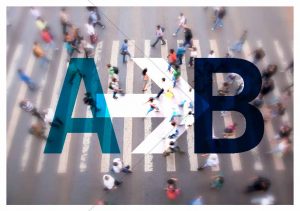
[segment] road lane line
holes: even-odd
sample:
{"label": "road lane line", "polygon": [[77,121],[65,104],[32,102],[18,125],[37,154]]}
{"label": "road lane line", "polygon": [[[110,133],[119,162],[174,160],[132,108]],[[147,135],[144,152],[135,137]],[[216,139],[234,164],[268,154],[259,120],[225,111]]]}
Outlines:
{"label": "road lane line", "polygon": [[[19,121],[20,115],[23,109],[19,108],[19,102],[24,99],[27,89],[27,85],[24,83],[22,83],[19,89],[18,96],[17,94],[16,101],[16,105],[12,112],[12,114],[10,118],[9,124],[7,130],[8,128],[7,137],[7,156],[8,158],[13,140],[14,134],[15,134],[17,125]],[[27,74],[30,75],[32,74],[35,62],[35,59],[33,55],[31,53],[30,56],[26,66],[27,71],[28,70]]]}
{"label": "road lane line", "polygon": [[[110,63],[113,66],[117,66],[118,64],[119,46],[119,41],[113,41],[112,45],[112,49]],[[109,171],[110,163],[110,154],[102,154],[101,158],[100,171],[103,173],[105,173]],[[107,93],[112,93],[112,92],[108,87],[108,89]],[[111,118],[111,122],[113,122],[113,118]],[[111,81],[108,81],[108,85],[109,87],[109,82]]]}
{"label": "road lane line", "polygon": [[[190,171],[197,171],[198,165],[198,161],[197,154],[194,153],[194,141],[195,143],[194,136],[194,125],[187,129],[187,145],[190,168]],[[184,80],[188,81],[188,79],[186,67],[186,63],[185,56],[183,56],[182,61],[183,59],[183,63],[181,66],[181,75]],[[200,49],[199,40],[193,40],[194,45],[197,49],[198,52]],[[178,45],[183,43],[183,41],[182,40],[178,40],[177,42],[177,46],[180,46]],[[198,54],[198,56],[200,55],[202,54]],[[187,55],[187,52],[186,53]]]}
{"label": "road lane line", "polygon": [[[230,155],[233,171],[240,171],[242,170],[240,158],[240,154],[238,153],[230,154]],[[214,75],[216,75],[216,79],[218,91],[223,86],[224,78],[223,74],[222,73],[218,73]],[[219,50],[217,45],[216,40],[210,40],[210,44],[212,51],[213,49],[217,58],[220,57]],[[226,127],[232,124],[233,124],[232,116],[231,115],[231,111],[228,111],[226,116],[224,116],[224,120],[225,126]],[[232,137],[235,138],[235,137],[236,136]]]}
{"label": "road lane line", "polygon": [[[153,155],[151,154],[145,154],[144,163],[144,171],[147,172],[153,171]],[[152,129],[152,123],[151,118],[144,118],[144,138],[145,138],[151,133]],[[150,58],[150,48],[151,41],[149,40],[145,40],[144,47],[144,54],[145,58]],[[152,84],[151,80],[149,77],[148,88],[147,86],[147,91],[145,91],[145,94],[151,94]]]}
{"label": "road lane line", "polygon": [[[9,66],[8,65],[9,69],[7,77],[7,95],[9,90],[14,77],[18,76],[17,75],[17,69],[19,64],[20,66],[19,60],[20,62],[20,56],[24,46],[22,44],[18,44],[15,51],[12,59]],[[29,69],[25,69],[24,71],[30,71]],[[33,56],[32,54],[31,56]]]}

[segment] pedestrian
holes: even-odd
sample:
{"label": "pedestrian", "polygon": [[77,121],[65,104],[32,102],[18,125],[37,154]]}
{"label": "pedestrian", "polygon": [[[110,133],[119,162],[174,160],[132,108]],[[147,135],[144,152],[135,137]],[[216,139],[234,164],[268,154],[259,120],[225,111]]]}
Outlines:
{"label": "pedestrian", "polygon": [[109,84],[109,89],[113,90],[113,97],[114,99],[118,99],[117,95],[116,97],[117,93],[120,93],[121,95],[125,95],[124,94],[123,90],[119,87],[119,83],[117,79],[116,78],[112,78],[112,80]]}
{"label": "pedestrian", "polygon": [[160,25],[157,25],[156,28],[156,35],[155,33],[156,37],[156,41],[150,46],[155,47],[155,45],[160,41],[163,43],[160,45],[165,45],[166,43],[163,37],[164,33],[163,34],[164,29],[163,31],[164,27],[163,29]]}
{"label": "pedestrian", "polygon": [[167,139],[166,141],[166,145],[165,150],[163,153],[163,156],[166,157],[173,153],[179,152],[180,154],[184,154],[184,150],[183,152],[180,147],[177,144],[177,142],[171,139]]}
{"label": "pedestrian", "polygon": [[[213,153],[210,153],[208,157],[203,165],[197,168],[199,169],[196,170],[200,171],[208,167],[214,167],[219,165],[219,159],[217,154]],[[204,154],[203,156],[205,156]]]}
{"label": "pedestrian", "polygon": [[118,76],[119,71],[118,67],[112,66],[111,64],[107,64],[106,66],[108,70],[109,75],[109,79],[112,80],[112,78],[116,78],[118,80],[119,77]]}
{"label": "pedestrian", "polygon": [[43,18],[39,17],[37,18],[35,24],[36,22],[36,27],[41,31],[45,29],[47,27],[47,23]]}
{"label": "pedestrian", "polygon": [[30,7],[30,12],[35,19],[37,19],[41,17],[40,11],[34,7]]}
{"label": "pedestrian", "polygon": [[186,114],[180,124],[181,125],[185,125],[185,128],[186,130],[191,127],[194,123],[194,115],[192,111],[190,110],[187,115]]}
{"label": "pedestrian", "polygon": [[37,86],[35,82],[27,75],[26,75],[22,69],[18,69],[18,75],[21,80],[21,81],[25,82],[28,87],[30,90],[31,91],[35,91],[37,88]]}
{"label": "pedestrian", "polygon": [[204,204],[203,197],[200,195],[198,196],[189,203],[192,205],[203,205]]}
{"label": "pedestrian", "polygon": [[120,158],[116,158],[114,159],[113,160],[112,169],[111,169],[114,173],[118,173],[123,172],[129,174],[127,173],[132,173],[132,171],[128,169],[130,169],[130,166],[128,165],[124,165],[124,164],[121,160]]}
{"label": "pedestrian", "polygon": [[122,181],[119,181],[115,179],[115,178],[108,174],[106,174],[104,175],[103,176],[104,190],[106,191],[115,189],[122,184]]}
{"label": "pedestrian", "polygon": [[90,43],[94,45],[94,43],[95,45],[97,41],[97,37],[94,26],[93,25],[91,20],[89,20],[88,23],[85,24],[86,28],[87,31],[86,31],[90,39]]}
{"label": "pedestrian", "polygon": [[274,88],[274,83],[273,79],[263,79],[262,85],[259,96],[259,99],[263,99],[263,97],[270,93]]}
{"label": "pedestrian", "polygon": [[180,69],[178,65],[175,65],[174,70],[172,74],[173,75],[172,77],[173,85],[173,89],[176,85],[176,84],[178,81],[181,75],[181,73]]}
{"label": "pedestrian", "polygon": [[225,139],[226,138],[236,135],[235,134],[235,132],[237,128],[237,122],[236,124],[235,122],[225,127],[223,135]]}
{"label": "pedestrian", "polygon": [[101,18],[99,11],[97,7],[90,7],[88,8],[89,12],[89,18],[88,20],[92,22],[92,23],[95,28],[97,24],[98,25],[103,29],[106,27],[100,22]]}
{"label": "pedestrian", "polygon": [[193,36],[191,28],[189,28],[189,27],[185,25],[184,28],[185,29],[184,36],[184,41],[183,46],[186,48],[191,48],[189,47],[193,46],[192,40]]}
{"label": "pedestrian", "polygon": [[245,30],[239,40],[229,48],[230,51],[235,52],[236,52],[240,53],[245,42],[247,37],[247,32],[248,34],[247,30]]}
{"label": "pedestrian", "polygon": [[97,107],[96,101],[94,100],[89,92],[86,92],[85,95],[84,99],[83,97],[83,101],[86,105],[90,106],[91,110],[95,109],[94,110],[96,114],[97,112],[101,110]]}
{"label": "pedestrian", "polygon": [[269,64],[262,72],[262,79],[266,79],[267,80],[271,78],[274,74],[276,74],[278,67],[277,65],[273,64]]}
{"label": "pedestrian", "polygon": [[167,187],[165,188],[166,194],[168,199],[173,200],[174,200],[178,197],[180,193],[180,189],[177,188],[177,184],[176,184],[178,180],[177,178],[171,178],[167,180]]}
{"label": "pedestrian", "polygon": [[224,181],[224,176],[220,174],[215,176],[214,176],[212,181],[210,185],[211,188],[214,189],[219,190],[223,187]]}
{"label": "pedestrian", "polygon": [[49,47],[53,49],[58,50],[58,47],[57,49],[55,43],[53,39],[53,36],[50,32],[48,27],[45,27],[41,32],[41,36],[42,40],[46,43],[48,47],[47,48]]}
{"label": "pedestrian", "polygon": [[82,40],[82,43],[84,52],[85,58],[94,58],[95,53],[94,50],[96,48],[87,41],[86,40]]}
{"label": "pedestrian", "polygon": [[261,48],[259,48],[257,49],[252,52],[253,58],[253,63],[256,64],[260,61],[265,57],[265,51]]}
{"label": "pedestrian", "polygon": [[183,13],[180,13],[180,14],[178,18],[179,21],[177,30],[173,33],[173,36],[177,36],[177,35],[181,28],[183,28],[183,26],[187,24],[187,20]]}
{"label": "pedestrian", "polygon": [[147,73],[147,68],[145,68],[144,70],[143,68],[142,74],[144,83],[143,87],[143,91],[142,89],[143,93],[145,91],[147,91],[147,89],[150,79]]}
{"label": "pedestrian", "polygon": [[289,137],[292,131],[292,127],[287,123],[284,123],[284,124],[280,126],[280,128],[278,132],[275,136],[275,137],[277,140],[280,139],[289,139]]}
{"label": "pedestrian", "polygon": [[194,59],[198,57],[197,48],[194,46],[193,45],[191,52],[190,51],[189,65],[187,66],[192,67],[194,64]]}
{"label": "pedestrian", "polygon": [[221,89],[218,90],[218,96],[227,96],[225,95],[229,94],[229,90],[230,86],[229,88],[229,83],[225,82],[223,82]]}
{"label": "pedestrian", "polygon": [[37,122],[33,124],[29,130],[29,133],[36,137],[37,138],[41,140],[46,140],[47,138],[46,134],[45,136],[46,129],[45,125],[43,121],[37,121]]}
{"label": "pedestrian", "polygon": [[168,65],[169,63],[168,68],[169,73],[171,69],[171,67],[175,65],[177,60],[176,54],[174,50],[175,49],[171,49],[169,50],[168,59]]}
{"label": "pedestrian", "polygon": [[156,99],[160,99],[159,98],[161,95],[162,93],[163,95],[164,91],[168,90],[169,86],[168,88],[166,80],[167,79],[163,78],[162,77],[160,86],[161,88],[156,97]]}
{"label": "pedestrian", "polygon": [[33,103],[28,100],[22,100],[19,104],[20,108],[26,112],[27,112],[34,116],[35,118],[36,116],[38,120],[43,120],[43,116],[42,115],[33,104]]}
{"label": "pedestrian", "polygon": [[122,45],[120,50],[120,54],[123,55],[123,63],[126,63],[127,62],[126,57],[127,56],[129,56],[131,60],[131,55],[128,50],[128,41],[129,40],[125,39]]}
{"label": "pedestrian", "polygon": [[167,137],[170,139],[175,139],[177,138],[179,134],[179,130],[175,121],[171,121],[171,124],[172,128],[170,132],[169,132]]}
{"label": "pedestrian", "polygon": [[208,54],[207,58],[215,58],[216,57],[215,54],[214,50],[210,50],[209,54]]}
{"label": "pedestrian", "polygon": [[279,157],[283,157],[291,148],[291,141],[288,139],[282,139],[278,142],[276,142],[272,148],[268,153],[270,153],[274,154]]}
{"label": "pedestrian", "polygon": [[176,64],[181,65],[182,63],[182,59],[186,51],[185,46],[184,48],[183,44],[179,44],[179,47],[177,48],[176,55],[177,59]]}
{"label": "pedestrian", "polygon": [[150,97],[146,103],[149,103],[150,108],[148,110],[146,114],[147,116],[151,111],[156,110],[154,111],[159,112],[159,109],[157,105],[156,106],[156,102],[154,98],[152,97]]}
{"label": "pedestrian", "polygon": [[49,63],[50,61],[46,56],[44,51],[41,46],[38,42],[34,42],[33,49],[33,53],[36,58],[39,59],[40,62],[40,66],[42,66],[46,63]]}
{"label": "pedestrian", "polygon": [[72,26],[69,20],[69,17],[67,13],[66,8],[61,8],[60,13],[60,21],[62,28],[63,35],[65,35],[67,31],[67,28]]}
{"label": "pedestrian", "polygon": [[215,20],[212,28],[210,29],[213,31],[218,28],[222,28],[223,26],[223,19],[226,13],[226,11],[224,7],[220,7],[217,11],[216,9],[215,18]]}
{"label": "pedestrian", "polygon": [[267,191],[270,187],[271,186],[271,182],[268,178],[260,176],[259,176],[255,178],[251,184],[247,186],[246,191],[246,193],[250,193],[258,191]]}

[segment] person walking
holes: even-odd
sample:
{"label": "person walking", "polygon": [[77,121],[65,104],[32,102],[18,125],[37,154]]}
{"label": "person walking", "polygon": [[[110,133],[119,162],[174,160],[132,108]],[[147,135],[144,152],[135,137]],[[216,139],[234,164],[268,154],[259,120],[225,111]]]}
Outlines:
{"label": "person walking", "polygon": [[184,48],[183,44],[180,44],[178,48],[177,47],[176,55],[177,59],[176,63],[179,65],[182,65],[182,59],[186,51],[185,46]]}
{"label": "person walking", "polygon": [[178,197],[180,193],[180,189],[178,188],[177,187],[177,183],[178,179],[176,178],[169,178],[167,181],[167,187],[165,189],[167,198],[170,200],[174,200]]}
{"label": "person walking", "polygon": [[145,70],[144,68],[142,72],[143,82],[144,80],[143,91],[142,89],[143,93],[145,91],[147,91],[147,89],[150,79],[147,73],[147,68],[145,68]]}
{"label": "person walking", "polygon": [[22,69],[18,69],[18,75],[21,80],[21,81],[25,82],[28,87],[30,90],[31,91],[35,91],[37,88],[37,86],[35,82],[27,75],[26,75]]}
{"label": "person walking", "polygon": [[207,58],[215,58],[215,54],[214,50],[210,50],[209,54],[208,54]]}
{"label": "person walking", "polygon": [[194,59],[198,57],[197,48],[196,47],[192,47],[192,49],[190,53],[189,64],[188,66],[191,67],[194,65]]}
{"label": "person walking", "polygon": [[117,93],[120,93],[121,95],[125,95],[124,94],[123,90],[119,87],[119,83],[117,79],[116,78],[112,78],[112,80],[109,85],[109,89],[113,90],[113,97],[114,99],[118,99],[117,95],[116,97]]}
{"label": "person walking", "polygon": [[247,37],[248,32],[246,31],[248,30],[245,30],[239,40],[228,49],[233,52],[237,52],[240,53],[245,42]]}
{"label": "person walking", "polygon": [[48,27],[45,27],[41,32],[41,37],[43,41],[47,44],[47,48],[49,48],[49,47],[56,50],[57,51],[58,49],[58,47],[57,49],[54,41],[53,36],[50,32]]}
{"label": "person walking", "polygon": [[67,31],[67,28],[70,27],[71,27],[71,23],[70,23],[68,14],[67,13],[66,8],[61,8],[60,15],[59,14],[60,18],[60,21],[62,28],[63,35],[65,35]]}
{"label": "person walking", "polygon": [[161,89],[160,90],[155,98],[158,99],[159,99],[159,98],[161,95],[162,94],[170,88],[168,86],[165,78],[162,78],[161,81],[161,86],[160,84]]}
{"label": "person walking", "polygon": [[146,115],[148,115],[151,111],[156,110],[154,111],[159,112],[159,109],[157,105],[156,106],[156,102],[154,98],[152,97],[150,97],[146,103],[148,103],[150,107],[147,112]]}
{"label": "person walking", "polygon": [[226,11],[224,7],[220,7],[217,11],[216,9],[215,16],[215,20],[212,28],[210,29],[213,31],[218,28],[222,28],[223,26],[223,19],[226,13]]}
{"label": "person walking", "polygon": [[33,103],[28,100],[22,100],[19,104],[20,108],[26,112],[30,113],[32,116],[37,117],[38,120],[42,120],[43,122],[43,117],[42,115],[33,104]]}
{"label": "person walking", "polygon": [[175,65],[175,66],[174,70],[172,74],[173,74],[172,78],[173,82],[173,88],[175,88],[176,84],[179,79],[181,75],[181,73],[180,69],[178,65]]}
{"label": "person walking", "polygon": [[47,22],[43,19],[44,18],[38,17],[35,22],[36,26],[40,31],[44,30],[47,26]]}
{"label": "person walking", "polygon": [[131,55],[128,50],[128,41],[129,40],[125,39],[121,47],[120,52],[122,56],[123,54],[123,63],[126,63],[127,62],[126,57],[127,56],[129,56],[131,60]]}
{"label": "person walking", "polygon": [[225,127],[223,136],[225,137],[223,138],[227,138],[235,135],[235,132],[237,128],[237,122],[236,124],[235,122]]}
{"label": "person walking", "polygon": [[85,95],[84,99],[83,97],[83,101],[86,105],[90,106],[91,110],[95,109],[94,110],[95,114],[96,113],[102,109],[100,109],[98,108],[95,100],[94,100],[89,92],[86,92]]}
{"label": "person walking", "polygon": [[97,7],[88,7],[89,13],[89,22],[90,20],[95,28],[97,24],[98,25],[103,29],[106,27],[100,22],[101,18],[99,11]]}
{"label": "person walking", "polygon": [[169,63],[168,68],[169,73],[171,69],[171,67],[175,65],[177,60],[176,54],[174,50],[175,49],[170,49],[169,52],[167,59],[168,57],[168,65]]}
{"label": "person walking", "polygon": [[50,125],[51,126],[58,128],[63,125],[63,124],[62,120],[57,117],[54,118],[54,114],[53,109],[49,108],[42,111],[42,113],[43,119],[45,123]]}
{"label": "person walking", "polygon": [[184,154],[185,152],[181,150],[181,149],[177,144],[177,142],[171,139],[167,139],[166,143],[166,147],[164,153],[163,151],[163,156],[166,157],[173,153],[179,152],[178,153]]}
{"label": "person walking", "polygon": [[122,184],[122,181],[119,181],[115,179],[115,178],[108,174],[104,174],[106,175],[103,175],[103,179],[104,189],[106,191],[115,189]]}
{"label": "person walking", "polygon": [[156,31],[155,36],[156,34],[156,41],[150,46],[155,47],[158,42],[160,41],[163,43],[160,45],[165,45],[166,43],[163,37],[164,33],[163,32],[163,28],[159,25],[156,26]]}
{"label": "person walking", "polygon": [[128,169],[130,169],[130,166],[128,165],[124,165],[124,164],[121,160],[120,158],[116,158],[114,159],[113,160],[112,169],[111,169],[114,173],[118,173],[123,172],[127,174],[130,173],[132,173],[132,171]]}
{"label": "person walking", "polygon": [[219,165],[219,159],[217,154],[214,153],[210,153],[208,157],[203,165],[197,168],[199,169],[196,170],[200,171],[208,167],[214,167]]}
{"label": "person walking", "polygon": [[177,30],[173,33],[174,38],[176,35],[177,37],[177,35],[181,28],[184,28],[184,24],[185,25],[187,24],[187,20],[183,13],[180,13],[180,14],[178,18],[179,21]]}
{"label": "person walking", "polygon": [[253,63],[256,64],[260,61],[265,57],[265,51],[261,48],[257,48],[259,49],[255,49],[252,53],[253,57]]}
{"label": "person walking", "polygon": [[245,191],[246,193],[250,193],[260,191],[264,191],[264,192],[268,190],[269,189],[271,185],[271,181],[267,178],[262,176],[259,176],[255,178],[252,183],[247,186]]}
{"label": "person walking", "polygon": [[189,27],[185,25],[184,28],[185,29],[184,36],[184,41],[183,45],[185,48],[189,48],[189,47],[193,46],[192,40],[193,36],[191,28],[189,28]]}
{"label": "person walking", "polygon": [[224,181],[224,176],[221,174],[217,174],[219,175],[214,176],[210,185],[211,188],[214,189],[219,190],[223,187]]}
{"label": "person walking", "polygon": [[43,65],[47,63],[47,65],[50,61],[46,56],[44,51],[41,46],[38,42],[34,42],[33,49],[33,53],[36,58],[39,59],[40,63],[40,66],[45,66]]}
{"label": "person walking", "polygon": [[119,71],[118,67],[112,66],[110,65],[112,64],[107,64],[106,66],[108,70],[109,75],[109,79],[112,80],[114,78],[116,78],[118,81],[119,76],[118,78]]}

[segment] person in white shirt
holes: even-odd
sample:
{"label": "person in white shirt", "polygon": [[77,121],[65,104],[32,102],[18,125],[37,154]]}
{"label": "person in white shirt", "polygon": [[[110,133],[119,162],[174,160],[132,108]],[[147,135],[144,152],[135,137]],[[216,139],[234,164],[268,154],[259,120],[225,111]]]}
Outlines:
{"label": "person in white shirt", "polygon": [[157,25],[156,34],[156,40],[151,46],[151,47],[155,47],[155,46],[159,41],[160,39],[162,43],[162,45],[163,45],[167,44],[166,43],[164,39],[163,38],[163,31],[161,26],[159,25]]}
{"label": "person in white shirt", "polygon": [[206,160],[206,162],[202,166],[198,168],[198,171],[202,170],[207,167],[214,167],[219,165],[219,162],[218,155],[214,153],[211,153]]}
{"label": "person in white shirt", "polygon": [[192,111],[190,110],[187,115],[186,114],[180,124],[181,125],[185,125],[185,129],[187,129],[193,125],[194,123],[194,116]]}
{"label": "person in white shirt", "polygon": [[185,26],[187,22],[187,20],[183,13],[180,13],[179,17],[178,18],[179,20],[178,27],[175,33],[173,33],[173,36],[177,36],[177,35],[181,28],[183,28],[184,24]]}
{"label": "person in white shirt", "polygon": [[30,7],[30,11],[34,18],[37,19],[41,17],[40,12],[39,10],[34,7]]}
{"label": "person in white shirt", "polygon": [[128,169],[131,167],[128,165],[124,167],[124,165],[120,158],[115,158],[113,161],[112,167],[112,171],[115,173],[119,173],[121,172],[128,173],[132,173],[132,171]]}
{"label": "person in white shirt", "polygon": [[104,190],[110,190],[118,188],[116,187],[120,185],[121,185],[122,182],[117,180],[113,177],[110,175],[106,174],[104,175],[103,176],[103,183],[105,187],[104,186]]}
{"label": "person in white shirt", "polygon": [[170,85],[168,85],[165,78],[162,78],[161,85],[160,87],[162,88],[160,90],[156,97],[157,100],[161,95],[162,94],[166,91],[172,86]]}

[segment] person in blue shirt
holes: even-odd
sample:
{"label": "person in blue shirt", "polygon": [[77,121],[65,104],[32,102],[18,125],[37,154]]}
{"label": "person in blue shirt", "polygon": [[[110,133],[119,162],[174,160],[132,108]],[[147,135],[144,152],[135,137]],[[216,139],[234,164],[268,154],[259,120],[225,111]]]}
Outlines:
{"label": "person in blue shirt", "polygon": [[129,40],[125,39],[121,47],[120,52],[123,56],[123,63],[126,63],[127,62],[126,57],[127,54],[131,59],[131,55],[128,50],[128,41]]}
{"label": "person in blue shirt", "polygon": [[186,51],[185,46],[184,48],[183,44],[180,44],[178,48],[177,49],[176,55],[177,59],[177,64],[180,65],[182,64],[182,59]]}
{"label": "person in blue shirt", "polygon": [[30,77],[24,73],[24,71],[20,69],[18,69],[18,75],[21,80],[21,81],[25,82],[29,89],[32,91],[36,90],[37,86],[36,85]]}

